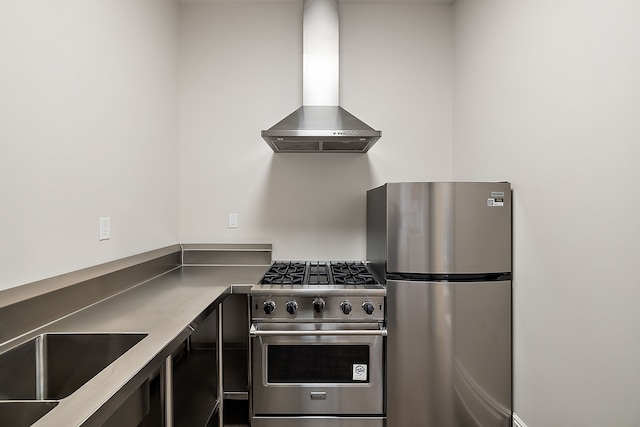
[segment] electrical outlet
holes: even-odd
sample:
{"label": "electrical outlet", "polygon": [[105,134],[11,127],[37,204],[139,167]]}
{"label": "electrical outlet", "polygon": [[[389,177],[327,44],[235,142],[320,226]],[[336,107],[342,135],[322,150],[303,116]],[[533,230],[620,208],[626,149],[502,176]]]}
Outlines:
{"label": "electrical outlet", "polygon": [[229,213],[228,216],[228,228],[237,228],[238,226],[238,214],[236,213]]}
{"label": "electrical outlet", "polygon": [[110,239],[110,218],[106,217],[103,217],[99,219],[99,240],[106,240]]}

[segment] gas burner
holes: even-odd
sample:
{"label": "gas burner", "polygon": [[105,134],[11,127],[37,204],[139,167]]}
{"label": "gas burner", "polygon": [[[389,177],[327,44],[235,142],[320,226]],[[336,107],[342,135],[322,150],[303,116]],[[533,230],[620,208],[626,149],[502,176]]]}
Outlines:
{"label": "gas burner", "polygon": [[289,262],[287,263],[274,263],[261,280],[260,283],[265,284],[277,284],[298,285],[303,283],[305,274],[306,264],[304,263]]}
{"label": "gas burner", "polygon": [[362,262],[331,262],[331,270],[335,284],[346,285],[361,285],[376,284],[377,282],[373,276]]}

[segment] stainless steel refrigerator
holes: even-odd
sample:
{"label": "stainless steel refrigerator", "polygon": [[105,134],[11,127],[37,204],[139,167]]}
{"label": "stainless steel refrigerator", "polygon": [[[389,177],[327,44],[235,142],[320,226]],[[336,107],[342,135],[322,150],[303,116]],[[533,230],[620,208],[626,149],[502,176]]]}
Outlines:
{"label": "stainless steel refrigerator", "polygon": [[512,425],[512,311],[511,307],[512,223],[511,191],[509,183],[418,182],[412,183],[389,183],[367,192],[367,260],[372,270],[387,283],[386,411],[388,427],[504,427]]}

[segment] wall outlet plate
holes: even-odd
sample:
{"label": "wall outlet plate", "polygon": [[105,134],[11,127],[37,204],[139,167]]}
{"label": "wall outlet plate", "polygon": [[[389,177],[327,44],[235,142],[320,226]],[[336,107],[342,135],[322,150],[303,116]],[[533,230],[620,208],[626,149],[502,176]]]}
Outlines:
{"label": "wall outlet plate", "polygon": [[236,213],[229,213],[228,216],[228,228],[237,228],[238,226],[238,214]]}
{"label": "wall outlet plate", "polygon": [[110,238],[110,218],[108,217],[101,217],[99,220],[99,241],[111,239]]}

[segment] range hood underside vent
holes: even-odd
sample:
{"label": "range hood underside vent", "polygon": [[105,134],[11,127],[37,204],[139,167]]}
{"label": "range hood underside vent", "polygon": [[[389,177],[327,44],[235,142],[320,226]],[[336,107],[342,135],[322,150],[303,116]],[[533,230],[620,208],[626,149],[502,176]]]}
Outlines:
{"label": "range hood underside vent", "polygon": [[277,152],[350,152],[361,153],[367,151],[370,144],[366,141],[362,141],[357,138],[343,138],[333,139],[329,137],[322,141],[319,141],[317,136],[312,137],[284,137],[274,138],[270,144]]}

